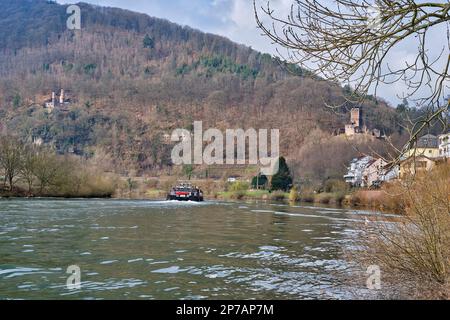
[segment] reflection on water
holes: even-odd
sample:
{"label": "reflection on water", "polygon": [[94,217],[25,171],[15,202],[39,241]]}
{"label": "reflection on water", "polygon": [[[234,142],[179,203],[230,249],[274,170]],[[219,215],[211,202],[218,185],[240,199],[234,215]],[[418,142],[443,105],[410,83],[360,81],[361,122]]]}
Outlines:
{"label": "reflection on water", "polygon": [[[187,203],[155,201],[85,200],[0,200],[0,299],[184,299],[257,299],[350,298],[354,290],[337,279],[337,272],[346,272],[348,266],[341,256],[342,249],[349,246],[355,235],[355,222],[375,213],[351,210],[275,204],[233,203]],[[71,265],[78,265],[81,269],[81,290],[67,290],[65,269]]]}

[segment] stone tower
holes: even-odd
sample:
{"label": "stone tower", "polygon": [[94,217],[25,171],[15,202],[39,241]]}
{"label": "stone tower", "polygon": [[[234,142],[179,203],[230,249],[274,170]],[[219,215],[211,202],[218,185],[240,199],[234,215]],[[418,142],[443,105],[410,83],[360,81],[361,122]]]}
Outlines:
{"label": "stone tower", "polygon": [[60,98],[60,104],[64,104],[65,98],[64,93],[64,89],[61,89]]}
{"label": "stone tower", "polygon": [[351,111],[351,124],[355,127],[360,127],[362,126],[361,115],[361,109],[359,108],[352,108]]}

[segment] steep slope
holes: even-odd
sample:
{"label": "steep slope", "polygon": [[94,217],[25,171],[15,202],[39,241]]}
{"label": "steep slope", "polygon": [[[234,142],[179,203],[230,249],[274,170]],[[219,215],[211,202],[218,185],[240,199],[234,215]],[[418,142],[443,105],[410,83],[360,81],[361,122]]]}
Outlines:
{"label": "steep slope", "polygon": [[[97,7],[81,3],[82,30],[72,31],[66,29],[66,6],[43,0],[1,0],[0,30],[9,30],[0,34],[0,120],[5,130],[27,139],[41,138],[45,143],[52,145],[61,153],[72,152],[82,155],[91,155],[101,148],[110,154],[118,167],[135,167],[140,171],[163,167],[170,164],[170,147],[163,142],[163,134],[179,127],[189,128],[194,120],[204,120],[204,127],[233,128],[281,128],[282,151],[288,158],[298,150],[311,130],[317,128],[329,133],[342,126],[348,117],[331,112],[324,105],[342,103],[345,92],[337,85],[311,76],[308,72],[220,37],[177,25],[167,21],[120,9]],[[365,123],[370,127],[376,127],[389,134],[393,132],[397,121],[397,114],[384,103],[371,99],[364,104]],[[64,88],[71,102],[67,110],[56,110],[49,115],[42,106],[52,92]]]}

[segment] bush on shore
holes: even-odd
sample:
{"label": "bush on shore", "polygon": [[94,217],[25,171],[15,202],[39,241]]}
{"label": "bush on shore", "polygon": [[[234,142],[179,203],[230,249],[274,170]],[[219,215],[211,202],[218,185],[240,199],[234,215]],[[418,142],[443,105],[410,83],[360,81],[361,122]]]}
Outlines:
{"label": "bush on shore", "polygon": [[391,288],[397,288],[399,298],[408,297],[430,299],[450,299],[450,165],[443,165],[426,174],[416,176],[412,182],[407,184],[398,184],[390,190],[404,208],[404,215],[392,223],[383,222],[374,224],[373,228],[363,240],[360,261],[365,265],[379,265],[382,273],[383,281]]}
{"label": "bush on shore", "polygon": [[300,195],[297,189],[298,188],[294,186],[290,191],[289,196],[289,201],[292,202],[299,202],[301,198],[300,199]]}
{"label": "bush on shore", "polygon": [[248,189],[249,189],[249,184],[246,182],[242,181],[239,181],[232,183],[228,188],[231,193],[230,197],[233,199],[238,200],[240,200],[244,198]]}
{"label": "bush on shore", "polygon": [[399,182],[394,183],[386,184],[380,190],[358,190],[349,195],[345,196],[342,200],[342,204],[344,205],[369,208],[386,212],[394,212],[400,214],[404,212],[404,208],[401,200],[396,195],[396,191],[399,187]]}
{"label": "bush on shore", "polygon": [[270,200],[277,201],[282,201],[286,200],[286,193],[282,191],[275,191],[270,194]]}
{"label": "bush on shore", "polygon": [[88,161],[75,156],[65,156],[56,154],[53,150],[45,148],[24,144],[13,137],[0,137],[0,167],[5,177],[3,185],[3,190],[1,194],[5,196],[27,196],[60,197],[112,197],[117,184],[114,176],[106,174],[97,168]]}
{"label": "bush on shore", "polygon": [[[298,197],[298,201],[310,203],[329,204],[340,205],[343,203],[347,193],[340,188],[327,188],[328,192],[318,192],[311,188],[304,188],[300,193]],[[333,192],[329,191],[333,189]]]}

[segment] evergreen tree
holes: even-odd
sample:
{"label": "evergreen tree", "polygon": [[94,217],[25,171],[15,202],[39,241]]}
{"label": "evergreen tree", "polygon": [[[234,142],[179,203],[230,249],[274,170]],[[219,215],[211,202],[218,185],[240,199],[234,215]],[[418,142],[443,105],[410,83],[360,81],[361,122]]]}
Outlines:
{"label": "evergreen tree", "polygon": [[251,185],[252,185],[252,188],[257,189],[264,187],[268,182],[268,180],[267,176],[260,174],[257,176],[253,177]]}
{"label": "evergreen tree", "polygon": [[154,41],[147,33],[143,41],[143,43],[144,48],[146,48],[153,49],[154,47]]}
{"label": "evergreen tree", "polygon": [[22,100],[21,96],[18,94],[16,94],[13,98],[13,107],[16,109],[20,107]]}
{"label": "evergreen tree", "polygon": [[188,177],[188,180],[191,180],[192,175],[194,171],[194,167],[191,165],[184,165],[183,168],[183,174]]}
{"label": "evergreen tree", "polygon": [[271,189],[272,191],[277,190],[281,190],[286,191],[290,189],[292,185],[293,180],[288,166],[284,157],[280,157],[279,160],[279,168],[278,173],[275,174],[272,178]]}

